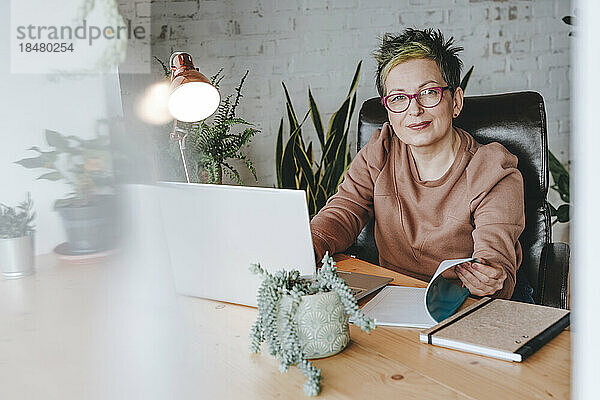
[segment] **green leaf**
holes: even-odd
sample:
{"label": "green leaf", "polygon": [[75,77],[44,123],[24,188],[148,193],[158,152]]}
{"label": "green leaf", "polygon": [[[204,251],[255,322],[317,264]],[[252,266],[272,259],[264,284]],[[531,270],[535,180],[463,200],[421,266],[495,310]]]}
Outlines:
{"label": "green leaf", "polygon": [[353,78],[350,87],[348,94],[348,98],[356,89],[358,84],[362,63],[362,59],[358,64]]}
{"label": "green leaf", "polygon": [[308,155],[301,146],[297,144],[294,148],[294,154],[303,176],[307,180],[308,186],[314,193],[315,182],[311,164]]}
{"label": "green leaf", "polygon": [[553,218],[553,216],[557,216],[557,210],[553,205],[548,203],[550,212],[550,214]]}
{"label": "green leaf", "polygon": [[351,121],[355,107],[356,103],[356,93],[354,93],[350,106],[350,109],[348,115],[347,123],[345,131],[345,132],[346,137],[348,133],[350,128]]}
{"label": "green leaf", "polygon": [[[324,188],[321,184],[317,184],[317,192],[315,201],[316,203],[316,210],[317,212],[326,204],[328,197],[326,192]],[[311,215],[311,217],[313,216],[315,215]]]}
{"label": "green leaf", "polygon": [[[330,136],[338,134],[341,135],[344,133],[346,127],[346,123],[350,118],[350,113],[348,112],[351,100],[352,93],[355,91],[358,83],[358,79],[360,72],[362,61],[360,61],[358,65],[350,87],[349,92],[346,98],[338,110],[331,117],[328,129],[327,138],[329,139]],[[337,145],[342,138],[338,138],[337,142],[334,148],[337,148]]]}
{"label": "green leaf", "polygon": [[59,172],[58,171],[55,171],[51,172],[44,174],[37,178],[39,180],[43,179],[47,180],[56,181],[63,179],[63,175]]}
{"label": "green leaf", "polygon": [[555,185],[551,186],[551,187],[558,192],[562,200],[569,203],[570,194],[569,179],[570,174],[562,164],[558,160],[550,150],[548,150],[548,163],[550,172]]}
{"label": "green leaf", "polygon": [[298,172],[298,168],[293,155],[293,151],[294,145],[293,141],[289,140],[285,148],[282,159],[281,164],[281,183],[280,188],[293,189],[297,189],[296,176]]}
{"label": "green leaf", "polygon": [[311,167],[312,167],[313,163],[313,157],[312,142],[310,142],[308,147],[306,151],[306,152],[308,156]]}
{"label": "green leaf", "polygon": [[308,112],[302,121],[291,134],[285,147],[281,163],[281,187],[289,189],[299,189],[300,182],[298,177],[300,170],[294,156],[294,148],[300,134],[300,128],[308,116]]}
{"label": "green leaf", "polygon": [[567,204],[563,204],[557,209],[557,213],[556,213],[558,220],[558,222],[565,223],[563,222],[568,222],[570,218],[570,206]]}
{"label": "green leaf", "polygon": [[286,99],[286,108],[288,116],[290,131],[295,131],[298,126],[298,123],[296,115],[286,86],[284,82],[282,82],[282,86],[283,86]]}
{"label": "green leaf", "polygon": [[343,181],[346,173],[348,170],[350,166],[349,162],[345,167],[343,171],[340,175],[338,181],[336,185],[336,191],[339,186]]}
{"label": "green leaf", "polygon": [[296,140],[295,133],[292,133],[285,146],[281,160],[281,184],[280,188],[285,189],[298,189],[296,182],[296,176],[299,172],[298,166],[294,157],[294,145]]}
{"label": "green leaf", "polygon": [[69,144],[68,139],[61,134],[55,131],[50,130],[46,129],[45,133],[47,144],[53,147],[64,149],[70,147]]}
{"label": "green leaf", "polygon": [[279,188],[282,188],[282,167],[283,145],[283,118],[281,118],[279,127],[278,132],[276,146],[276,165],[277,183]]}
{"label": "green leaf", "polygon": [[[349,106],[349,102],[345,101],[341,108],[332,116],[325,150],[322,157],[322,162],[326,163],[324,167],[326,171],[329,164],[333,163],[340,143],[344,137],[346,120],[345,115],[347,114],[347,110]],[[345,117],[342,119],[342,114]]]}
{"label": "green leaf", "polygon": [[314,192],[313,193],[313,188],[309,186],[306,191],[307,203],[309,215],[312,218],[316,213],[318,211],[316,203],[316,196]]}
{"label": "green leaf", "polygon": [[339,145],[336,154],[335,158],[331,167],[332,172],[326,184],[326,189],[329,196],[333,195],[337,191],[337,187],[344,172],[346,164],[346,158],[347,136],[345,135]]}
{"label": "green leaf", "polygon": [[566,169],[554,155],[549,149],[548,152],[548,163],[551,174],[554,182],[558,183],[560,175],[569,175],[569,173]]}
{"label": "green leaf", "polygon": [[314,99],[311,92],[310,87],[308,90],[310,110],[312,119],[319,141],[321,145],[321,149],[323,150],[325,145],[325,139],[322,122],[320,114],[318,108]]}
{"label": "green leaf", "polygon": [[563,201],[567,202],[571,201],[570,200],[569,175],[560,175],[558,181],[558,187],[560,196]]}
{"label": "green leaf", "polygon": [[472,66],[465,75],[461,81],[459,87],[465,92],[469,81],[473,71],[474,67],[475,66]]}
{"label": "green leaf", "polygon": [[17,164],[21,165],[26,168],[41,168],[45,167],[46,163],[46,161],[42,154],[40,156],[31,158],[27,158],[14,162]]}
{"label": "green leaf", "polygon": [[154,59],[159,62],[161,66],[163,69],[163,73],[165,78],[169,78],[171,74],[171,72],[170,70],[164,62],[158,58],[159,57],[154,56]]}

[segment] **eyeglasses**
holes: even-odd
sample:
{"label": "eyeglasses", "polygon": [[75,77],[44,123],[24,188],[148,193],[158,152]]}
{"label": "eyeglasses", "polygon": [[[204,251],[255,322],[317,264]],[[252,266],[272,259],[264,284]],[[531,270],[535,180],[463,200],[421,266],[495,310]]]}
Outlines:
{"label": "eyeglasses", "polygon": [[422,89],[422,90],[415,94],[397,93],[393,93],[384,97],[383,98],[383,103],[388,110],[393,113],[401,113],[405,111],[409,108],[411,100],[414,98],[420,106],[427,108],[432,108],[438,105],[442,99],[444,90],[449,89],[449,85],[444,87],[435,87]]}

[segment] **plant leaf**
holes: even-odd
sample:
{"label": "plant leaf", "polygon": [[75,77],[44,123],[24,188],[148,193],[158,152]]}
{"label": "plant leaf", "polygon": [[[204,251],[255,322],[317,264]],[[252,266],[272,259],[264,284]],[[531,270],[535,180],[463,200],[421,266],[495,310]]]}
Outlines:
{"label": "plant leaf", "polygon": [[353,97],[352,95],[352,100],[350,105],[350,109],[348,115],[347,124],[345,132],[345,136],[347,136],[348,133],[350,128],[351,121],[355,107],[356,103],[356,93],[354,93]]}
{"label": "plant leaf", "polygon": [[352,82],[348,93],[348,98],[356,89],[358,84],[362,63],[362,59],[358,64],[354,74]]}
{"label": "plant leaf", "polygon": [[570,174],[562,164],[558,160],[550,150],[548,150],[548,161],[549,169],[555,184],[551,187],[558,192],[562,200],[569,203],[570,194],[569,179]]}
{"label": "plant leaf", "polygon": [[159,62],[161,66],[163,69],[163,73],[165,78],[169,78],[171,74],[171,72],[170,70],[164,62],[156,56],[154,56],[154,59]]}
{"label": "plant leaf", "polygon": [[338,183],[339,183],[345,169],[346,163],[346,158],[347,136],[345,135],[339,145],[336,154],[335,158],[331,167],[332,172],[329,177],[325,187],[328,195],[330,196],[334,194],[337,190]]}
{"label": "plant leaf", "polygon": [[569,175],[564,175],[564,174],[559,176],[558,185],[560,196],[562,200],[568,203],[570,200],[570,198]]}
{"label": "plant leaf", "polygon": [[47,129],[45,132],[46,141],[50,146],[62,149],[70,148],[69,144],[68,139],[61,134],[55,131],[49,130]]}
{"label": "plant leaf", "polygon": [[325,139],[323,127],[321,117],[318,108],[314,99],[311,92],[310,87],[308,90],[310,110],[312,119],[322,150],[324,149],[325,143]]}
{"label": "plant leaf", "polygon": [[284,93],[286,98],[286,108],[288,116],[290,131],[295,131],[298,126],[298,123],[296,115],[286,86],[284,82],[282,82],[282,85],[284,89]]}
{"label": "plant leaf", "polygon": [[565,168],[558,160],[550,150],[548,150],[548,157],[549,169],[552,175],[553,179],[555,183],[558,183],[560,174],[561,175],[569,175],[568,171]]}
{"label": "plant leaf", "polygon": [[45,167],[46,163],[46,162],[45,158],[41,155],[40,156],[31,158],[25,158],[17,161],[14,163],[21,165],[26,168],[41,168]]}
{"label": "plant leaf", "polygon": [[285,147],[281,163],[281,174],[282,188],[293,189],[299,189],[300,182],[299,177],[300,170],[298,165],[294,156],[294,147],[297,141],[301,131],[300,128],[308,116],[308,112],[307,112],[301,124],[299,124],[291,134]]}
{"label": "plant leaf", "polygon": [[316,201],[316,196],[314,192],[313,193],[313,188],[309,186],[306,191],[307,203],[309,215],[312,219],[312,216],[316,214],[317,210]]}
{"label": "plant leaf", "polygon": [[[317,186],[316,200],[315,198],[316,204],[316,210],[317,212],[326,204],[328,197],[323,185],[319,184]],[[313,216],[315,215],[311,215],[311,217]]]}
{"label": "plant leaf", "polygon": [[568,222],[570,218],[570,206],[567,204],[562,204],[557,210],[556,216],[557,216],[559,222],[564,223],[564,222]]}
{"label": "plant leaf", "polygon": [[283,145],[283,118],[281,118],[279,127],[278,132],[276,144],[276,155],[275,153],[276,161],[276,165],[277,183],[279,188],[282,188],[282,167]]}
{"label": "plant leaf", "polygon": [[49,172],[38,177],[37,179],[39,180],[43,179],[47,180],[56,181],[63,179],[63,175],[59,172],[57,171],[52,171],[54,172]]}
{"label": "plant leaf", "polygon": [[280,188],[293,189],[297,189],[296,180],[296,176],[298,172],[297,165],[293,156],[293,152],[294,142],[290,139],[287,143],[284,151],[281,163],[281,183]]}
{"label": "plant leaf", "polygon": [[474,66],[472,66],[467,72],[464,76],[460,83],[459,87],[463,90],[463,93],[465,91],[471,76],[474,69]]}
{"label": "plant leaf", "polygon": [[302,147],[296,144],[294,151],[294,155],[305,179],[307,180],[308,186],[314,193],[315,182],[311,164],[309,158],[307,154]]}

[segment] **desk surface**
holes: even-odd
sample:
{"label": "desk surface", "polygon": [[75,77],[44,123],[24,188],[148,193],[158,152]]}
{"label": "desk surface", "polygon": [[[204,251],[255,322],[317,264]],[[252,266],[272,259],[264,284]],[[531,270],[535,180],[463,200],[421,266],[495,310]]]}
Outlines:
{"label": "desk surface", "polygon": [[[162,261],[149,259],[134,265],[127,258],[88,265],[71,265],[62,263],[53,256],[38,257],[36,275],[13,281],[0,281],[0,399],[184,399],[191,398],[214,399],[242,398],[246,399],[291,398],[305,399],[302,389],[304,378],[295,367],[285,374],[278,373],[277,362],[264,347],[261,354],[253,355],[248,352],[248,334],[257,312],[252,308],[176,295],[168,269],[161,268]],[[324,378],[320,397],[326,399],[383,398],[430,399],[565,399],[570,397],[570,331],[565,331],[523,363],[511,363],[418,343],[418,329],[379,327],[367,335],[351,324],[351,342],[343,352],[335,356],[315,361]],[[423,282],[352,259],[337,258],[340,270],[375,273],[393,277],[398,284],[425,286]]]}

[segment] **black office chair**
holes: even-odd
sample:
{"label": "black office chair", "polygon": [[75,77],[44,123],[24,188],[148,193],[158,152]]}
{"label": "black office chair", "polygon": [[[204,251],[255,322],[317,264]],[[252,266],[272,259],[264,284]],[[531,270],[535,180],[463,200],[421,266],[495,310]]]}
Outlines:
{"label": "black office chair", "polygon": [[[547,199],[549,180],[548,168],[546,118],[543,99],[540,94],[533,92],[519,92],[504,94],[466,97],[461,115],[455,120],[455,125],[467,131],[480,143],[499,142],[518,158],[518,168],[524,177],[525,206],[526,222],[524,231],[519,239],[523,250],[523,260],[517,275],[517,286],[514,294],[525,286],[525,279],[533,289],[533,299],[538,304],[563,308],[567,308],[567,281],[569,266],[569,246],[564,243],[551,243],[551,221]],[[359,117],[357,148],[362,148],[368,141],[375,129],[380,128],[387,119],[387,113],[379,98],[372,98],[363,103]],[[363,229],[356,242],[346,253],[375,264],[379,264],[379,257],[374,238],[374,218]]]}

